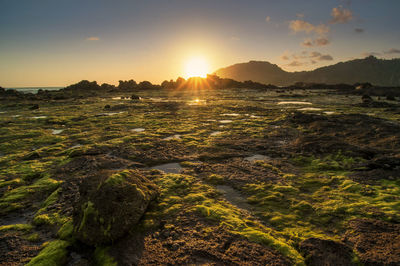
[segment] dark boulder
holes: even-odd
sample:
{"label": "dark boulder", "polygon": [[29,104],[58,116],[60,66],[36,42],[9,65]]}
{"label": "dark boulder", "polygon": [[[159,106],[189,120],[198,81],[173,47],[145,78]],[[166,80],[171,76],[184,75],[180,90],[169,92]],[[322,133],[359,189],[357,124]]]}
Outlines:
{"label": "dark boulder", "polygon": [[145,212],[150,202],[156,198],[158,191],[156,185],[149,180],[138,171],[132,170],[126,170],[121,172],[109,171],[98,172],[96,175],[86,177],[83,181],[79,189],[80,197],[74,207],[74,235],[80,241],[89,245],[97,245],[111,243],[128,233],[139,221]]}
{"label": "dark boulder", "polygon": [[131,98],[131,100],[140,100],[140,97],[136,95],[132,95]]}
{"label": "dark boulder", "polygon": [[391,101],[395,101],[396,99],[394,95],[388,95],[387,94],[386,99]]}
{"label": "dark boulder", "polygon": [[28,109],[30,110],[35,110],[39,109],[39,105],[37,104],[35,104]]}
{"label": "dark boulder", "polygon": [[352,251],[349,247],[342,243],[331,240],[327,240],[316,238],[308,238],[300,243],[300,251],[304,254],[305,260],[307,265],[323,266],[334,265],[341,266],[348,265],[352,265]]}
{"label": "dark boulder", "polygon": [[363,103],[368,103],[373,102],[373,100],[369,95],[365,94],[362,96],[362,99]]}

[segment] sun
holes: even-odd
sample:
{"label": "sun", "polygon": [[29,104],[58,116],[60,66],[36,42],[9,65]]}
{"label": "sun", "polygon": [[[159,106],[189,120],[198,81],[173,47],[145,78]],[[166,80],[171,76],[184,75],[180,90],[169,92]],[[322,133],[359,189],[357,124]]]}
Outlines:
{"label": "sun", "polygon": [[185,75],[184,73],[185,78],[198,77],[200,77],[205,78],[209,72],[209,66],[207,61],[202,57],[193,57],[186,61],[184,71],[185,69]]}

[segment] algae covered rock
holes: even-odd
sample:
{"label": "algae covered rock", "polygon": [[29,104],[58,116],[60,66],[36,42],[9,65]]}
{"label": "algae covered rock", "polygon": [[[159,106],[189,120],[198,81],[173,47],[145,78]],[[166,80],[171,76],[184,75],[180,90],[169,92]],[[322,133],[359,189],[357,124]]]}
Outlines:
{"label": "algae covered rock", "polygon": [[131,170],[126,170],[121,172],[104,171],[92,176],[86,177],[82,183],[80,189],[80,198],[74,207],[74,235],[81,241],[90,245],[95,245],[109,243],[114,241],[120,238],[138,223],[151,201],[155,199],[158,193],[156,185],[142,175],[139,171]]}

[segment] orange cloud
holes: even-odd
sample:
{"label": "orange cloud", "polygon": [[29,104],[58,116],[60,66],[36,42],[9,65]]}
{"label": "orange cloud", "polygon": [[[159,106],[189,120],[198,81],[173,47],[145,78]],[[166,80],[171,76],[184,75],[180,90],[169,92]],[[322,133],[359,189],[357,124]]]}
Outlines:
{"label": "orange cloud", "polygon": [[346,9],[341,6],[340,6],[336,8],[333,8],[331,14],[332,18],[331,23],[346,23],[353,19],[353,15],[351,11],[348,9]]}
{"label": "orange cloud", "polygon": [[323,24],[318,25],[314,25],[310,23],[303,20],[291,20],[289,24],[289,28],[295,33],[300,32],[304,32],[308,34],[315,33],[319,35],[322,35],[327,33],[331,30],[330,29],[327,25]]}
{"label": "orange cloud", "polygon": [[308,38],[303,41],[302,46],[306,47],[323,46],[327,45],[331,42],[326,38],[324,37],[320,37],[313,40]]}

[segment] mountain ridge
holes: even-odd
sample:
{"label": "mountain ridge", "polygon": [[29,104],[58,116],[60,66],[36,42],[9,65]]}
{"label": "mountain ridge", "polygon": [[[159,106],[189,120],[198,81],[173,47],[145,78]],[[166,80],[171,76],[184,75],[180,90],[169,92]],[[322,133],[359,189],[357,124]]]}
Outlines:
{"label": "mountain ridge", "polygon": [[251,80],[257,82],[282,86],[286,86],[297,82],[318,83],[335,84],[342,83],[353,84],[359,82],[368,82],[375,85],[386,86],[400,86],[400,58],[392,59],[379,59],[373,56],[369,56],[362,59],[357,59],[341,62],[328,66],[321,67],[310,71],[303,71],[289,72],[284,70],[277,65],[266,61],[261,61],[253,60],[243,63],[239,63],[223,68],[221,68],[213,73],[223,78],[231,78],[240,81]]}

